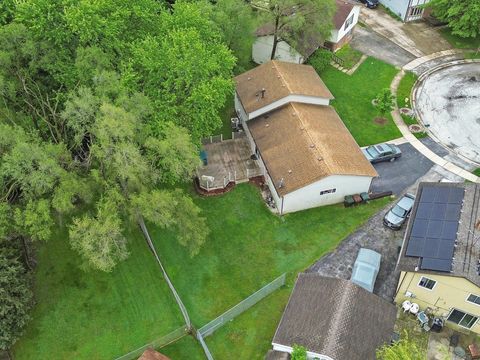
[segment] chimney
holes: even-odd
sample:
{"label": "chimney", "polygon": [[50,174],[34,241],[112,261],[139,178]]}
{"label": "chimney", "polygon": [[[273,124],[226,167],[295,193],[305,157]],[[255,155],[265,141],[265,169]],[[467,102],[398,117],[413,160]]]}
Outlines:
{"label": "chimney", "polygon": [[266,89],[264,88],[262,88],[261,93],[261,98],[264,98],[265,96]]}

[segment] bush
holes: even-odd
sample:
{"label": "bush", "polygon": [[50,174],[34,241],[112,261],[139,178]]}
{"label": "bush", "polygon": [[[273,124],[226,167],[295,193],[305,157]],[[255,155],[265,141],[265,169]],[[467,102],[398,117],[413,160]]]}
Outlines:
{"label": "bush", "polygon": [[291,354],[291,360],[307,360],[307,355],[306,348],[302,346],[297,345],[293,345],[293,350]]}
{"label": "bush", "polygon": [[318,49],[309,59],[308,63],[313,66],[318,73],[322,72],[330,63],[332,59],[333,53],[327,50],[323,49]]}

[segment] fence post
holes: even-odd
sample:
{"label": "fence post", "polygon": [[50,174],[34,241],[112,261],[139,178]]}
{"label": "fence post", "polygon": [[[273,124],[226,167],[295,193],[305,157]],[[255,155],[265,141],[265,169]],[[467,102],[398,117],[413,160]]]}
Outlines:
{"label": "fence post", "polygon": [[235,134],[232,130],[232,138],[234,141],[235,137]]}
{"label": "fence post", "polygon": [[236,174],[236,170],[234,170],[234,180],[236,184],[236,178],[237,180]]}
{"label": "fence post", "polygon": [[220,142],[223,142],[223,133],[221,133],[220,136]]}

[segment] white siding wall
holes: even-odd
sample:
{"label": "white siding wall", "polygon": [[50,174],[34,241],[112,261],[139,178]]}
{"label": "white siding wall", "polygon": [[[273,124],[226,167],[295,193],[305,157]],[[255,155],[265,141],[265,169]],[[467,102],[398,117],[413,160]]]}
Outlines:
{"label": "white siding wall", "polygon": [[236,92],[235,91],[234,103],[236,112],[242,122],[246,121],[248,118],[248,117],[240,101]]}
{"label": "white siding wall", "polygon": [[344,36],[350,32],[358,22],[359,18],[360,10],[360,6],[354,6],[354,7],[348,16],[347,15],[346,22],[353,14],[354,18],[352,24],[350,24],[345,30],[345,23],[343,24],[342,25],[340,29],[336,29],[332,30],[331,37],[330,35],[329,41],[333,43],[337,43],[341,40],[342,40]]}
{"label": "white siding wall", "polygon": [[380,3],[387,7],[402,19],[405,19],[405,16],[407,12],[409,1],[410,0],[380,0]]}
{"label": "white siding wall", "polygon": [[248,120],[253,119],[261,115],[271,111],[291,102],[296,102],[309,104],[324,105],[329,105],[330,100],[329,99],[311,96],[299,95],[290,95],[286,97],[276,101],[264,107],[252,112],[248,116]]}
{"label": "white siding wall", "polygon": [[[333,175],[328,177],[290,193],[284,196],[283,205],[283,213],[293,212],[315,207],[343,202],[344,196],[348,195],[357,194],[363,192],[368,192],[372,181],[372,177],[364,176],[340,175]],[[320,195],[320,192],[324,190],[335,189],[336,193]]]}
{"label": "white siding wall", "polygon": [[[270,61],[270,58],[273,45],[273,36],[262,36],[257,38],[252,47],[252,58],[255,63],[260,64]],[[298,53],[295,49],[291,48],[289,44],[284,41],[280,41],[277,45],[275,59],[287,62],[295,63],[300,64],[304,62],[302,55]]]}

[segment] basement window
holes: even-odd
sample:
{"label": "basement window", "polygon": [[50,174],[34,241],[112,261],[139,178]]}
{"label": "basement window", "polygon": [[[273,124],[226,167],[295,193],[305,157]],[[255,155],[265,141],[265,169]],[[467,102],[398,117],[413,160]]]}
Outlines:
{"label": "basement window", "polygon": [[324,190],[320,192],[320,195],[322,195],[334,193],[336,192],[336,188],[331,189],[325,190]]}

